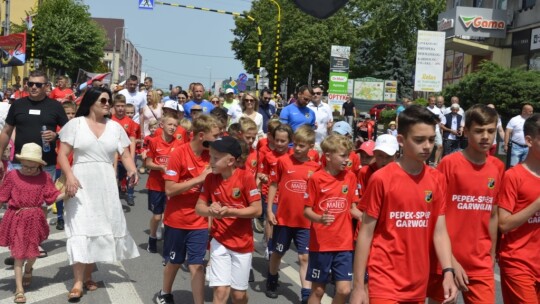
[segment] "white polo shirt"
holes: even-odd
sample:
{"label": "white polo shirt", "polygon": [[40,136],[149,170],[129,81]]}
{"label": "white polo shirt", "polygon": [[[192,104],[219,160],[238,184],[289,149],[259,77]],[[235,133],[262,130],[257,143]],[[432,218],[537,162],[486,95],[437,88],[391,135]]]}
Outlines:
{"label": "white polo shirt", "polygon": [[130,93],[126,88],[122,90],[118,93],[124,95],[128,104],[133,104],[135,108],[135,113],[133,119],[136,123],[140,124],[139,116],[140,110],[146,106],[147,102],[145,93],[137,91],[133,93]]}
{"label": "white polo shirt", "polygon": [[522,145],[526,145],[526,143],[524,137],[523,128],[524,130],[524,124],[526,119],[521,116],[522,115],[518,115],[514,117],[508,122],[508,123],[506,128],[512,130],[511,133],[511,138],[510,140],[515,143]]}
{"label": "white polo shirt", "polygon": [[327,104],[322,102],[321,101],[317,107],[312,101],[306,106],[309,108],[315,113],[315,120],[317,124],[317,129],[315,130],[316,136],[315,140],[316,144],[320,144],[328,135],[328,130],[327,125],[329,122],[333,122],[333,118],[331,106]]}

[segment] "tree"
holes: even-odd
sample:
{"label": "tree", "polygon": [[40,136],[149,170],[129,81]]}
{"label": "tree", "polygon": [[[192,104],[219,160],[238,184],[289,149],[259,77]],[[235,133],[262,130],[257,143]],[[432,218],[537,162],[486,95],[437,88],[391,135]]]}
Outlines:
{"label": "tree", "polygon": [[41,59],[44,67],[56,74],[62,74],[67,73],[73,80],[77,75],[78,69],[92,70],[100,66],[106,39],[105,31],[95,22],[91,19],[88,7],[77,0],[49,0],[43,2],[38,8],[34,21],[35,44],[36,58]]}
{"label": "tree", "polygon": [[480,64],[479,69],[475,72],[467,75],[457,83],[447,86],[443,91],[443,95],[447,101],[453,96],[458,96],[460,99],[460,105],[465,109],[475,104],[480,103],[485,104],[492,103],[496,106],[499,113],[506,118],[516,115],[520,113],[522,104],[526,102],[533,104],[534,108],[538,109],[540,106],[540,72],[504,68],[494,63],[485,61]]}
{"label": "tree", "polygon": [[412,97],[413,85],[412,79],[413,67],[407,60],[407,50],[403,47],[398,45],[393,50],[389,51],[380,70],[374,72],[375,77],[386,80],[395,80],[398,82],[397,93],[397,97],[400,99],[404,97]]}

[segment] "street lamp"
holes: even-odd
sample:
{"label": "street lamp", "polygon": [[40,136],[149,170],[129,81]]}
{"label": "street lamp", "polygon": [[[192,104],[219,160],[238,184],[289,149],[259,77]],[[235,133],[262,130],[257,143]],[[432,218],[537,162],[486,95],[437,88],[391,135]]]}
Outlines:
{"label": "street lamp", "polygon": [[[113,53],[112,68],[111,83],[111,87],[114,83],[116,70],[116,49],[117,37],[116,32],[117,34],[117,29],[123,29],[122,34],[122,42],[123,40],[124,34],[124,30],[128,28],[126,27],[118,27],[114,28],[114,36]],[[120,48],[120,52],[121,50],[123,48]]]}

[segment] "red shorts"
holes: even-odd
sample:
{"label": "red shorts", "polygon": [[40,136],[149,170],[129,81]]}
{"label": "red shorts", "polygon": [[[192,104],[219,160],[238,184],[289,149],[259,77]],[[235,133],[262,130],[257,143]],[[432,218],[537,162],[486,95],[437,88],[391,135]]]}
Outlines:
{"label": "red shorts", "polygon": [[501,286],[503,298],[505,304],[540,304],[540,284],[533,275],[527,274],[519,274],[505,275],[501,270]]}
{"label": "red shorts", "polygon": [[423,304],[426,302],[424,301],[406,301],[408,302],[401,301],[384,299],[374,298],[370,298],[369,303],[372,304]]}
{"label": "red shorts", "polygon": [[[467,286],[469,291],[461,293],[465,303],[484,304],[490,304],[495,303],[495,282],[494,277],[490,276],[486,277],[469,277],[469,283]],[[440,302],[444,301],[444,291],[442,287],[443,277],[437,274],[436,275],[432,274],[429,281],[427,293],[427,297]]]}

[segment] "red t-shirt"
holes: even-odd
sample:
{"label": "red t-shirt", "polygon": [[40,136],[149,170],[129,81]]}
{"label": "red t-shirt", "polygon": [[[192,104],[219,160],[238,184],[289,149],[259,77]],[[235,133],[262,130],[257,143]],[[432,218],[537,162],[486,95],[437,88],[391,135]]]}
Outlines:
{"label": "red t-shirt", "polygon": [[350,211],[352,203],[358,202],[357,183],[355,175],[346,170],[342,170],[337,176],[333,176],[324,170],[319,170],[313,174],[307,183],[307,191],[304,197],[304,205],[311,208],[317,214],[322,215],[326,210],[335,216],[335,220],[331,225],[326,226],[321,223],[312,223],[310,230],[310,239],[309,250],[313,252],[348,251],[353,250],[352,216]]}
{"label": "red t-shirt", "polygon": [[359,197],[361,198],[364,194],[368,185],[369,179],[371,178],[372,174],[378,170],[376,163],[374,163],[360,168],[357,179],[358,179],[359,191]]}
{"label": "red t-shirt", "polygon": [[[531,216],[525,223],[511,231],[503,235],[500,246],[499,263],[502,272],[508,275],[512,275],[527,274],[535,277],[536,281],[540,281],[540,260],[538,257],[538,251],[540,247],[540,211],[536,211],[535,215]],[[523,164],[519,164],[507,171],[504,176],[498,200],[499,208],[502,208],[513,214],[517,213],[534,202],[540,195],[540,178],[534,175],[521,165]]]}
{"label": "red t-shirt", "polygon": [[[207,218],[197,215],[195,211],[195,206],[197,202],[202,185],[197,185],[185,192],[169,198],[167,200],[164,216],[164,224],[171,227],[181,229],[208,229],[208,222]],[[198,176],[208,167],[210,158],[208,151],[206,150],[199,156],[195,156],[190,144],[183,144],[172,151],[169,160],[166,173],[163,177],[165,181],[172,181],[176,183],[184,182],[192,179]]]}
{"label": "red t-shirt", "polygon": [[[206,178],[202,189],[199,198],[207,203],[212,202],[218,202],[223,206],[227,206],[228,208],[241,209],[248,207],[253,203],[261,200],[260,194],[255,182],[254,176],[245,170],[239,169],[235,169],[232,175],[225,181],[221,174],[209,174]],[[252,222],[250,218],[246,218],[226,217],[221,219],[214,218],[212,221],[211,234],[216,240],[230,250],[241,253],[248,253],[253,252],[254,248]]]}
{"label": "red t-shirt", "polygon": [[57,87],[51,91],[49,95],[49,98],[56,100],[62,100],[64,103],[67,96],[68,101],[74,101],[75,97],[75,96],[72,90],[68,88],[64,88],[62,91],[59,87]]}
{"label": "red t-shirt", "polygon": [[[501,165],[504,169],[504,164],[493,156],[482,165],[476,165],[467,160],[461,152],[444,156],[437,168],[445,177],[447,186],[446,199],[446,210],[445,214],[448,233],[453,246],[452,251],[454,256],[464,269],[468,276],[493,276],[491,252],[492,242],[489,232],[489,224],[493,206],[497,204],[497,196],[499,192],[504,171],[499,169]],[[439,265],[436,273],[442,273]],[[498,167],[495,162],[501,163]]]}
{"label": "red t-shirt", "polygon": [[[289,155],[293,153],[293,150],[289,148],[286,153],[282,154],[278,154],[275,150],[270,150],[266,153],[264,155],[260,162],[260,172],[268,176],[268,179],[270,183],[272,171],[275,171],[275,167],[277,164],[277,159],[284,155]],[[262,183],[262,196],[266,197],[268,194],[269,183]],[[278,203],[278,192],[277,190],[275,198],[273,203],[276,204]]]}
{"label": "red t-shirt", "polygon": [[25,90],[21,91],[20,90],[16,90],[13,94],[15,100],[22,98],[27,97],[29,96],[29,92]]}
{"label": "red t-shirt", "polygon": [[[147,157],[152,159],[153,162],[157,165],[163,165],[167,166],[168,164],[171,153],[180,145],[183,144],[182,142],[173,138],[170,142],[166,142],[161,136],[151,138],[148,145]],[[164,192],[165,188],[163,176],[163,172],[159,170],[150,170],[148,179],[146,184],[146,188],[150,190]]]}
{"label": "red t-shirt", "polygon": [[255,177],[255,176],[258,172],[259,158],[259,154],[260,152],[254,149],[250,148],[250,151],[246,160],[245,164],[245,168]]}
{"label": "red t-shirt", "polygon": [[320,159],[320,157],[318,151],[314,149],[310,149],[308,152],[308,158],[312,161],[319,163]]}
{"label": "red t-shirt", "polygon": [[277,182],[277,187],[280,191],[279,203],[280,207],[278,210],[276,217],[279,225],[298,228],[310,228],[310,222],[303,214],[304,209],[303,198],[307,188],[307,182],[310,176],[321,167],[317,162],[310,160],[303,162],[298,161],[293,155],[288,155],[279,158],[275,170],[275,174],[271,174],[270,182]]}
{"label": "red t-shirt", "polygon": [[[189,138],[187,134],[187,131],[181,126],[177,126],[175,133],[173,135],[174,138],[183,142],[184,143],[185,143],[189,142]],[[155,136],[161,136],[162,132],[163,134],[163,130],[161,127],[155,130]]]}
{"label": "red t-shirt", "polygon": [[377,171],[371,176],[365,193],[362,197],[360,203],[360,209],[377,221],[373,236],[367,267],[370,276],[369,283],[370,297],[387,299],[406,302],[421,301],[425,300],[430,270],[430,250],[433,240],[433,232],[438,216],[444,214],[446,192],[443,174],[425,165],[422,172],[416,176],[409,175],[396,163],[391,163]]}
{"label": "red t-shirt", "polygon": [[[348,164],[347,162],[346,170],[352,171],[354,175],[357,176],[360,170],[361,166],[360,158],[356,152],[352,151],[351,150],[349,157]],[[326,167],[326,157],[324,153],[323,154],[320,160],[321,162],[321,167],[324,168]]]}
{"label": "red t-shirt", "polygon": [[137,135],[137,129],[139,129],[139,127],[137,123],[127,116],[125,116],[121,119],[119,119],[116,115],[112,115],[112,120],[118,122],[124,129],[125,130],[128,137],[138,138]]}

